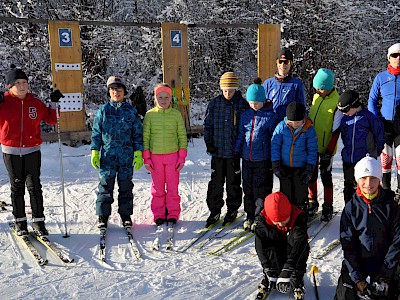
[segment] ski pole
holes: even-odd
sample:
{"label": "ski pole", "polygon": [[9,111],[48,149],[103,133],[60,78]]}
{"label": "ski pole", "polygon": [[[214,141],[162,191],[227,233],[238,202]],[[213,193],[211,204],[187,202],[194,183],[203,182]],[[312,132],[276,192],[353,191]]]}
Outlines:
{"label": "ski pole", "polygon": [[318,286],[317,285],[315,274],[318,273],[318,269],[317,266],[314,265],[312,266],[310,271],[313,277],[313,283],[316,296],[316,299],[319,300]]}
{"label": "ski pole", "polygon": [[69,236],[67,231],[66,218],[66,206],[65,199],[64,180],[63,160],[62,153],[62,148],[60,130],[60,123],[59,106],[59,102],[56,102],[56,108],[57,128],[58,140],[59,148],[60,168],[61,183],[62,195],[63,202],[64,216],[64,223],[65,231],[64,238],[68,238]]}

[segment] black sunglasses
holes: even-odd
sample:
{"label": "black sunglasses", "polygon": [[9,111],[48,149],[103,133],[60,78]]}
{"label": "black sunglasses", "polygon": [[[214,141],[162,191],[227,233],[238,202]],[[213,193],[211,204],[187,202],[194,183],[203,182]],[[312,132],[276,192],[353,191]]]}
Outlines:
{"label": "black sunglasses", "polygon": [[339,111],[343,112],[341,113],[347,113],[351,108],[349,104],[348,106],[344,107],[340,107],[338,106]]}
{"label": "black sunglasses", "polygon": [[400,55],[400,53],[393,53],[389,55],[391,56],[390,57],[394,58],[398,58]]}

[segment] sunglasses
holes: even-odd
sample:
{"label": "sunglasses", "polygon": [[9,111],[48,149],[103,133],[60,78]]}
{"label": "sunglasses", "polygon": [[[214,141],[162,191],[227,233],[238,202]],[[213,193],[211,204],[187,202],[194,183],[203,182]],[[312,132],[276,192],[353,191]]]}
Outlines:
{"label": "sunglasses", "polygon": [[391,56],[390,57],[394,58],[398,58],[400,55],[400,53],[393,53],[389,55]]}
{"label": "sunglasses", "polygon": [[342,107],[338,106],[339,111],[343,112],[341,113],[347,113],[351,108],[349,104],[348,106],[344,107]]}
{"label": "sunglasses", "polygon": [[288,60],[277,59],[276,63],[279,64],[285,64],[289,65],[292,63],[290,62],[292,61]]}

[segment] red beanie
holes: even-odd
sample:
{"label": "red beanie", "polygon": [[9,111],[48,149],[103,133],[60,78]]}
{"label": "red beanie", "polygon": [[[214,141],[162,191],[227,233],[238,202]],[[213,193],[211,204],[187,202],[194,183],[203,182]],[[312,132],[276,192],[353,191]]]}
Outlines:
{"label": "red beanie", "polygon": [[274,192],[267,196],[265,200],[264,207],[265,212],[269,219],[273,222],[280,222],[284,221],[290,217],[291,213],[291,205],[287,197],[281,192]]}

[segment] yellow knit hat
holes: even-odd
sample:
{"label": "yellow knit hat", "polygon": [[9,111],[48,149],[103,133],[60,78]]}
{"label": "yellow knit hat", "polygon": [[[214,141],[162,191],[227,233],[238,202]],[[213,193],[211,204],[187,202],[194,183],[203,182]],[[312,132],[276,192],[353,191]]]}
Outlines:
{"label": "yellow knit hat", "polygon": [[232,72],[226,72],[221,76],[220,81],[220,88],[223,89],[238,89],[239,85],[239,81],[237,76]]}

